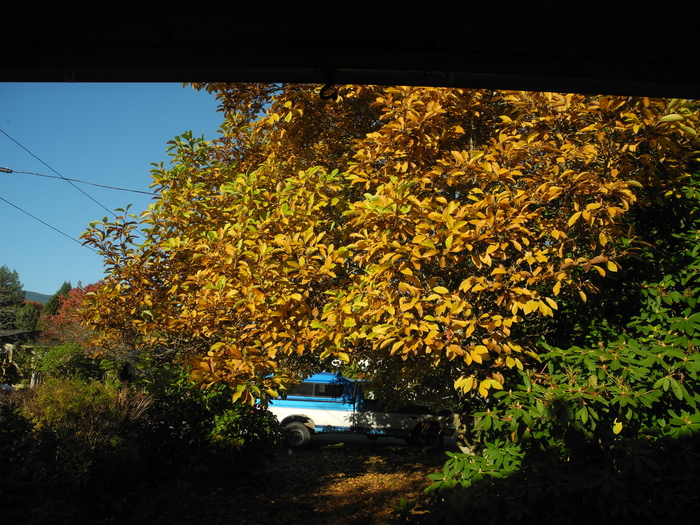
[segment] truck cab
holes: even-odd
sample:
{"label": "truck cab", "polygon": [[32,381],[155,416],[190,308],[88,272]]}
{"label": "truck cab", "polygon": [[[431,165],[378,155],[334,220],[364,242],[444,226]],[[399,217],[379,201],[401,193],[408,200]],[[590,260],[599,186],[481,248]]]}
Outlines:
{"label": "truck cab", "polygon": [[433,414],[429,407],[422,405],[413,405],[390,411],[386,410],[365,391],[366,383],[352,380],[339,374],[323,372],[314,375],[290,390],[285,397],[269,401],[269,409],[278,419],[283,429],[287,443],[292,448],[301,448],[309,444],[311,435],[321,433],[345,433],[362,434],[371,439],[382,437],[400,438],[429,450],[440,449],[445,436],[453,435],[455,428],[452,423],[451,410]]}

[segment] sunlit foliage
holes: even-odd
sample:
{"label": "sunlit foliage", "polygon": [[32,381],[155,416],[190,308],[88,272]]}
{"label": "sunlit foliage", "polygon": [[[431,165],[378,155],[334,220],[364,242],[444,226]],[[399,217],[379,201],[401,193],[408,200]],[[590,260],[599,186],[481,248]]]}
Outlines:
{"label": "sunlit foliage", "polygon": [[141,217],[129,216],[93,224],[84,239],[102,252],[109,275],[88,310],[88,320],[108,337],[119,335],[144,344],[158,344],[188,350],[197,377],[204,385],[223,380],[235,388],[234,398],[250,402],[264,393],[274,396],[287,377],[328,366],[331,360],[360,363],[370,372],[389,369],[410,383],[439,373],[448,386],[485,396],[502,387],[504,370],[525,367],[544,319],[555,316],[563,300],[585,301],[596,292],[590,278],[617,272],[636,245],[627,218],[631,210],[673,193],[681,186],[696,155],[698,118],[682,100],[418,87],[342,86],[333,100],[320,100],[316,85],[209,84],[194,86],[217,94],[223,116],[222,135],[212,143],[185,133],[170,143],[173,165],[152,170],[158,199]]}

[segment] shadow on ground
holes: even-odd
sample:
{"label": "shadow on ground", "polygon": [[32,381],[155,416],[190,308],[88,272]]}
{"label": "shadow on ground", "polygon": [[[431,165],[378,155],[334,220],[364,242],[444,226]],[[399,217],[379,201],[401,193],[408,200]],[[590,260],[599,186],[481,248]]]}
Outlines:
{"label": "shadow on ground", "polygon": [[373,442],[362,436],[325,436],[313,440],[310,449],[292,451],[284,447],[278,447],[272,460],[263,468],[245,480],[234,480],[231,486],[213,488],[207,493],[191,494],[191,501],[180,501],[179,509],[171,508],[182,519],[204,520],[208,525],[277,523],[294,524],[380,524],[400,498],[415,499],[423,496],[423,489],[428,485],[427,474],[441,470],[446,459],[444,452],[425,453],[398,440],[383,439]]}

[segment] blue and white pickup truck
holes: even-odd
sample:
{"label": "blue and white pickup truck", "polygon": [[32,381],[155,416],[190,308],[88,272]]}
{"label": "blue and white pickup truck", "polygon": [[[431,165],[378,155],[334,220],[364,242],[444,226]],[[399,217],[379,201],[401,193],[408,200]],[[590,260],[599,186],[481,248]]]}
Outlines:
{"label": "blue and white pickup truck", "polygon": [[417,445],[426,451],[440,449],[445,436],[451,436],[455,431],[452,419],[452,412],[448,410],[435,414],[425,405],[412,405],[397,410],[385,411],[374,401],[365,398],[364,382],[354,381],[339,374],[323,372],[314,375],[290,390],[287,395],[269,402],[269,409],[278,419],[284,431],[287,443],[292,448],[301,448],[308,445],[313,433],[351,433],[365,435],[369,438],[388,437],[400,438]]}

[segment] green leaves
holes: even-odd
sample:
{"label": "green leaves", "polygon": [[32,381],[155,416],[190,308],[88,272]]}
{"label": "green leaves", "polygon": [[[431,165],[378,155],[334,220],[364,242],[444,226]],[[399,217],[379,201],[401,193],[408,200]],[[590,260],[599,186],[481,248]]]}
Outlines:
{"label": "green leaves", "polygon": [[674,122],[683,120],[684,118],[682,115],[678,114],[667,114],[669,115],[665,115],[659,119],[659,122]]}
{"label": "green leaves", "polygon": [[[617,340],[591,348],[573,347],[569,349],[550,348],[539,355],[542,365],[541,372],[522,370],[504,384],[504,390],[493,394],[496,405],[490,405],[488,410],[475,412],[476,431],[483,433],[483,440],[508,439],[515,443],[528,443],[527,447],[555,447],[563,454],[577,453],[570,443],[562,443],[562,438],[572,432],[579,434],[588,442],[593,439],[614,446],[616,439],[638,439],[648,434],[648,429],[656,429],[656,440],[665,437],[675,438],[693,434],[698,431],[700,390],[697,380],[700,369],[700,354],[697,350],[699,342],[687,333],[695,331],[700,315],[690,312],[684,318],[669,318],[648,336],[639,336],[633,332],[621,335]],[[637,329],[641,321],[637,320],[632,326]]]}
{"label": "green leaves", "polygon": [[433,483],[424,490],[428,493],[453,488],[458,486],[465,487],[472,485],[485,478],[506,478],[519,470],[524,454],[520,447],[504,441],[498,440],[493,443],[487,443],[483,452],[479,455],[461,453],[445,452],[449,458],[444,465],[442,472],[437,472],[427,476]]}

